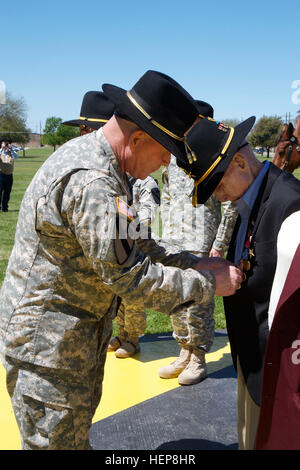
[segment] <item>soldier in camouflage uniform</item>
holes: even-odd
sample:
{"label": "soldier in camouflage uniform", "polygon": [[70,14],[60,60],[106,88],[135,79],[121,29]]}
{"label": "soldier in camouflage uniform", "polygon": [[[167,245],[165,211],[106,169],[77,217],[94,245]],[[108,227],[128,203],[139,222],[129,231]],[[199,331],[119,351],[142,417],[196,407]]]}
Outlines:
{"label": "soldier in camouflage uniform", "polygon": [[[119,334],[111,339],[108,346],[108,351],[115,351],[116,357],[123,358],[129,357],[135,354],[140,350],[139,345],[139,336],[143,334],[146,327],[146,316],[144,310],[133,315],[126,313],[125,303],[121,302],[115,321],[119,328]],[[83,98],[79,118],[63,122],[64,125],[75,127],[79,127],[81,136],[92,132],[103,126],[113,114],[114,110],[114,106],[102,92],[96,91],[87,91]],[[154,220],[157,212],[157,208],[160,203],[160,190],[156,181],[153,177],[149,176],[144,180],[129,177],[129,182],[132,189],[132,201],[137,211],[140,222],[150,226]]]}
{"label": "soldier in camouflage uniform", "polygon": [[[126,203],[132,199],[126,172],[141,180],[170,160],[169,152],[176,150],[178,157],[184,158],[182,146],[165,131],[156,129],[156,123],[150,123],[122,89],[118,89],[122,102],[116,100],[120,110],[130,121],[115,115],[99,130],[71,140],[62,146],[40,167],[26,191],[21,204],[14,245],[0,295],[0,332],[1,354],[7,373],[7,388],[11,398],[21,435],[23,449],[89,449],[89,431],[95,410],[100,400],[107,347],[112,331],[112,323],[121,297],[127,308],[136,312],[149,307],[172,315],[181,309],[183,304],[209,304],[215,295],[232,295],[242,282],[242,272],[232,264],[200,259],[193,254],[168,252],[160,248],[151,250],[151,259],[142,252],[138,246],[139,224],[133,209]],[[158,101],[163,86],[165,100],[164,117],[167,112],[170,132],[183,136],[195,118],[193,102],[176,83],[155,72],[149,71],[140,79],[130,92],[136,96],[136,88],[150,111],[156,110],[156,119],[161,120]],[[174,125],[174,104],[181,112]],[[176,103],[173,98],[176,90]]]}
{"label": "soldier in camouflage uniform", "polygon": [[[116,357],[121,358],[130,357],[135,354],[140,350],[139,343],[139,336],[144,333],[146,326],[146,314],[144,310],[136,312],[132,315],[130,311],[126,311],[125,303],[121,302],[115,321],[119,328],[119,334],[111,339],[108,347],[108,351],[115,351]],[[155,220],[157,214],[157,210],[160,204],[160,190],[157,181],[151,175],[143,180],[129,177],[129,182],[132,188],[132,201],[141,223],[147,226],[151,226]],[[152,230],[151,237],[155,236]]]}
{"label": "soldier in camouflage uniform", "polygon": [[[229,202],[225,203],[223,217],[221,213],[221,203],[212,195],[205,204],[194,207],[191,201],[191,195],[194,185],[194,181],[177,166],[175,158],[172,154],[170,165],[164,169],[162,176],[164,185],[162,190],[161,213],[163,229],[162,238],[173,245],[193,253],[200,257],[215,256],[223,256],[228,247],[237,216],[237,211],[234,203]],[[197,383],[206,377],[205,353],[209,351],[214,339],[214,300],[209,304],[194,304],[171,318],[173,330],[173,336],[178,342],[180,346],[180,355],[175,361],[159,370],[160,378],[172,378],[177,377],[180,385],[189,385]],[[187,325],[186,318],[192,319],[191,325]]]}

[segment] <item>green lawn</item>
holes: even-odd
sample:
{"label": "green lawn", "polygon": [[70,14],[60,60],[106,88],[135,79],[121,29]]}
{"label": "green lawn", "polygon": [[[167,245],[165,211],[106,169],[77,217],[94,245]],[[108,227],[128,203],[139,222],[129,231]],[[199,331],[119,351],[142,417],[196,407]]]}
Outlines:
{"label": "green lawn", "polygon": [[[52,152],[52,148],[45,147],[41,148],[31,149],[26,150],[24,158],[21,151],[20,156],[15,162],[14,182],[9,205],[9,211],[5,213],[0,212],[0,287],[3,281],[7,264],[14,241],[14,235],[21,201],[24,193],[33,176],[41,165]],[[166,315],[152,311],[147,311],[147,322],[146,333],[159,333],[172,331],[170,318]],[[216,297],[215,317],[216,329],[225,328],[225,323],[222,298]],[[161,172],[157,171],[154,175],[158,180],[161,186]],[[296,177],[300,178],[300,169],[294,173]],[[259,157],[261,161],[265,158]]]}
{"label": "green lawn", "polygon": [[[52,152],[51,148],[43,148],[26,150],[25,157],[20,156],[15,162],[14,178],[13,187],[9,203],[9,211],[6,213],[0,212],[0,283],[2,284],[8,260],[13,244],[16,224],[17,222],[20,204],[24,193],[34,174],[45,160]],[[23,152],[19,152],[21,156]]]}

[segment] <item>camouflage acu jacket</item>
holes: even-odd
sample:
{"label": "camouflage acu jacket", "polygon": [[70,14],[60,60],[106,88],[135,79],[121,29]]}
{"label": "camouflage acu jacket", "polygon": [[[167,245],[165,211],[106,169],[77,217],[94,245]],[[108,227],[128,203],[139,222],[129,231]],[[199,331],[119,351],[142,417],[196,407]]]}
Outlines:
{"label": "camouflage acu jacket", "polygon": [[235,204],[230,202],[223,203],[224,212],[222,216],[221,204],[213,195],[208,199],[206,203],[193,207],[191,200],[192,193],[194,185],[194,181],[179,168],[176,163],[175,157],[172,154],[170,165],[164,169],[162,176],[164,185],[162,190],[161,199],[161,213],[163,229],[162,238],[172,244],[187,250],[208,254],[213,245],[214,249],[226,251],[228,248],[233,230],[238,214],[237,209]]}
{"label": "camouflage acu jacket", "polygon": [[158,209],[160,205],[160,190],[157,180],[151,176],[149,176],[143,180],[129,177],[129,181],[132,187],[133,204],[138,215],[140,222],[141,222],[147,225],[152,225],[158,214]]}
{"label": "camouflage acu jacket", "polygon": [[92,368],[96,362],[99,340],[99,320],[105,315],[113,316],[116,312],[119,295],[128,308],[139,311],[148,307],[171,315],[184,303],[210,302],[215,292],[215,278],[209,270],[199,273],[189,268],[195,265],[197,258],[192,255],[168,254],[161,248],[151,250],[151,259],[142,252],[135,240],[138,229],[133,211],[126,203],[130,196],[127,177],[121,173],[117,160],[101,128],[97,131],[72,140],[62,146],[48,158],[35,175],[23,198],[16,230],[14,246],[0,294],[0,335],[3,353],[21,360],[48,367],[71,369]]}

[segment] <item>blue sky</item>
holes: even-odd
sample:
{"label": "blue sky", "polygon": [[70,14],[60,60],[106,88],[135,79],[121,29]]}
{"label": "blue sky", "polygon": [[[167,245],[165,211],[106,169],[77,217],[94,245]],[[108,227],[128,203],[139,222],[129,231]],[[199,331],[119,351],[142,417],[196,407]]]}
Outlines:
{"label": "blue sky", "polygon": [[[251,115],[284,115],[288,113],[294,118],[300,107],[300,77],[299,26],[300,6],[299,1],[255,0],[251,2],[210,0],[154,0],[148,1],[84,0],[23,1],[15,0],[1,5],[1,25],[0,48],[1,56],[0,77],[13,97],[23,96],[28,106],[28,124],[34,132],[39,132],[40,122],[43,126],[47,117],[56,116],[66,119],[76,118],[79,114],[82,97],[86,91],[101,89],[102,83],[110,83],[129,89],[147,69],[158,70],[171,76],[184,86],[195,98],[210,102],[215,110],[215,117],[219,119],[237,118],[244,119]],[[298,88],[291,88],[294,82]]]}

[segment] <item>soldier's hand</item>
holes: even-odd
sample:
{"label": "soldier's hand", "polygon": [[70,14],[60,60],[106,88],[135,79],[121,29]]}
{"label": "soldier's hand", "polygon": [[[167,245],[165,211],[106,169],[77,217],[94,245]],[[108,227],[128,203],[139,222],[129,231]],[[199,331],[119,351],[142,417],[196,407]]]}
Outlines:
{"label": "soldier's hand", "polygon": [[220,296],[226,296],[233,295],[241,286],[243,279],[243,272],[237,267],[231,264],[229,265],[224,265],[223,267],[219,267],[212,270],[215,276],[216,282],[216,288],[215,295]]}
{"label": "soldier's hand", "polygon": [[215,276],[216,280],[216,290],[215,294],[219,296],[226,296],[233,295],[241,286],[243,279],[243,272],[231,262],[222,258],[218,257],[208,257],[206,258],[202,258],[198,263],[195,268],[198,271],[205,270],[209,270],[213,272]]}
{"label": "soldier's hand", "polygon": [[222,258],[218,257],[208,257],[204,258],[201,258],[200,260],[195,267],[196,271],[207,270],[211,270],[216,268],[221,267],[232,265],[234,265],[232,263]]}

